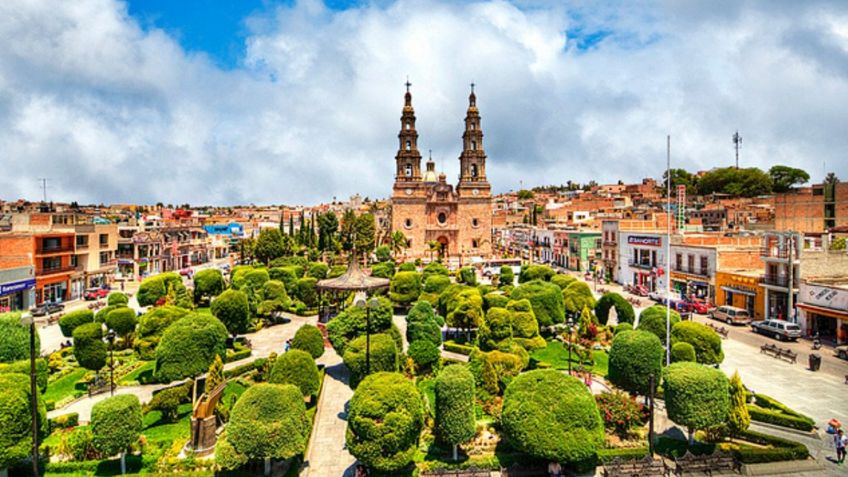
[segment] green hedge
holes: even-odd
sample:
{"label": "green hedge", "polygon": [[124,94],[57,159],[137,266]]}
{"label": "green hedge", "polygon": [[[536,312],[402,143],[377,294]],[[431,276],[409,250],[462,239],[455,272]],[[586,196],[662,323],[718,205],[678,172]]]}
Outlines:
{"label": "green hedge", "polygon": [[787,461],[792,460],[802,460],[806,459],[810,456],[808,448],[804,444],[775,436],[759,433],[752,431],[745,431],[738,435],[748,441],[758,444],[772,446],[763,448],[759,447],[742,447],[732,450],[735,457],[741,462],[747,464]]}
{"label": "green hedge", "polygon": [[226,354],[226,358],[225,362],[229,363],[241,360],[251,356],[252,350],[248,348],[241,348],[243,349],[227,350]]}
{"label": "green hedge", "polygon": [[446,351],[456,353],[468,356],[473,352],[475,348],[473,346],[456,343],[452,340],[444,341],[443,348]]}
{"label": "green hedge", "polygon": [[534,314],[538,322],[539,326],[549,326],[556,323],[563,323],[565,311],[562,292],[559,287],[551,283],[539,280],[534,280],[525,283],[514,289],[509,297],[514,300],[528,299],[531,303]]}
{"label": "green hedge", "polygon": [[797,417],[809,422],[813,426],[815,421],[811,418],[792,409],[771,397],[763,394],[754,394],[754,404],[763,408],[776,410],[785,414],[792,416]]}
{"label": "green hedge", "polygon": [[[399,353],[395,341],[387,334],[381,333],[370,336],[370,370],[371,374],[383,371],[394,372],[399,369]],[[360,382],[368,376],[366,368],[366,336],[360,336],[349,343],[343,356],[344,365],[350,370],[350,388],[356,389]]]}
{"label": "green hedge", "polygon": [[307,351],[315,360],[324,354],[324,339],[320,329],[313,325],[308,324],[304,324],[295,333],[291,344],[292,348]]}
{"label": "green hedge", "polygon": [[224,370],[224,377],[229,379],[243,375],[256,369],[260,368],[264,365],[267,360],[266,358],[260,358],[251,362],[239,365],[229,369]]}
{"label": "green hedge", "polygon": [[67,338],[71,338],[74,329],[80,325],[94,322],[94,311],[86,309],[82,309],[69,312],[63,315],[59,320],[59,325],[62,335]]}
{"label": "green hedge", "polygon": [[807,431],[811,431],[815,425],[809,421],[799,417],[790,415],[771,409],[763,408],[756,405],[749,404],[747,406],[750,417],[754,421],[760,422]]}
{"label": "green hedge", "polygon": [[268,381],[273,384],[291,384],[296,386],[301,392],[305,396],[317,395],[320,385],[320,374],[313,358],[308,352],[302,350],[292,349],[287,352],[277,357],[274,361]]}

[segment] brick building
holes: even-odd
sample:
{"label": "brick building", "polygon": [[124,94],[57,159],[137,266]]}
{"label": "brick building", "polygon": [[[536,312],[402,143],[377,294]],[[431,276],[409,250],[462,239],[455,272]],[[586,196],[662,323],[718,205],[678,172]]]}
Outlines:
{"label": "brick building", "polygon": [[788,192],[774,195],[775,230],[784,231],[795,231],[813,235],[820,234],[833,227],[848,225],[848,182],[828,182],[807,187],[795,189]]}
{"label": "brick building", "polygon": [[464,258],[477,257],[490,257],[492,248],[492,204],[491,187],[486,177],[486,156],[483,146],[483,135],[473,87],[469,99],[463,137],[463,148],[459,158],[460,164],[460,178],[456,188],[447,183],[444,172],[437,175],[432,159],[428,160],[423,175],[420,167],[421,157],[418,147],[418,134],[415,128],[415,116],[408,82],[401,119],[401,129],[398,136],[400,145],[396,158],[396,174],[393,188],[391,220],[392,230],[402,232],[406,237],[408,246],[406,254],[414,258],[430,257],[429,244],[433,242],[440,244],[441,254],[454,266]]}

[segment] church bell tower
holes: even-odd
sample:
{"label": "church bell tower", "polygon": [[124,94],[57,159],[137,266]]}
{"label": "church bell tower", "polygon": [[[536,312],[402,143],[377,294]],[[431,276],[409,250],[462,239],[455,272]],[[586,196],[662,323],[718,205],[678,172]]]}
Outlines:
{"label": "church bell tower", "polygon": [[396,155],[396,175],[395,180],[396,184],[402,182],[421,182],[421,172],[420,168],[421,156],[417,146],[418,134],[415,127],[416,118],[412,104],[412,97],[410,91],[411,83],[407,80],[406,84],[405,103],[402,111],[401,122],[401,129],[398,135],[399,141],[399,149]]}
{"label": "church bell tower", "polygon": [[480,115],[476,103],[476,95],[474,91],[474,83],[472,83],[469,98],[469,104],[465,120],[465,130],[462,137],[463,141],[463,148],[460,158],[460,175],[457,189],[461,197],[490,196],[490,186],[486,177],[486,156],[483,146],[483,135]]}

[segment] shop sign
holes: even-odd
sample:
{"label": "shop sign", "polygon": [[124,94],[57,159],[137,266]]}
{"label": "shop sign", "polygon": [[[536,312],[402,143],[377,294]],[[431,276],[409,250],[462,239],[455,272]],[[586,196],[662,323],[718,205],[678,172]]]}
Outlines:
{"label": "shop sign", "polygon": [[18,292],[24,290],[35,287],[36,281],[35,279],[29,279],[20,281],[0,284],[0,296]]}
{"label": "shop sign", "polygon": [[661,238],[657,237],[643,236],[628,236],[628,244],[635,245],[653,246],[658,247],[661,245]]}
{"label": "shop sign", "polygon": [[838,310],[848,310],[848,290],[839,289],[825,286],[811,285],[802,283],[799,290],[799,300],[803,303],[825,307]]}

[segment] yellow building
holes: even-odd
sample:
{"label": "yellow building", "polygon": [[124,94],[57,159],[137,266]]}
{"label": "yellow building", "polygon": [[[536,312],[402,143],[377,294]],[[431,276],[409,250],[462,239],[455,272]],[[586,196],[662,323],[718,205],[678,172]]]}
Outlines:
{"label": "yellow building", "polygon": [[716,272],[715,278],[716,282],[716,298],[715,302],[716,306],[727,305],[748,310],[754,320],[765,320],[764,307],[764,292],[760,284],[760,279],[762,275],[762,270],[726,270]]}

